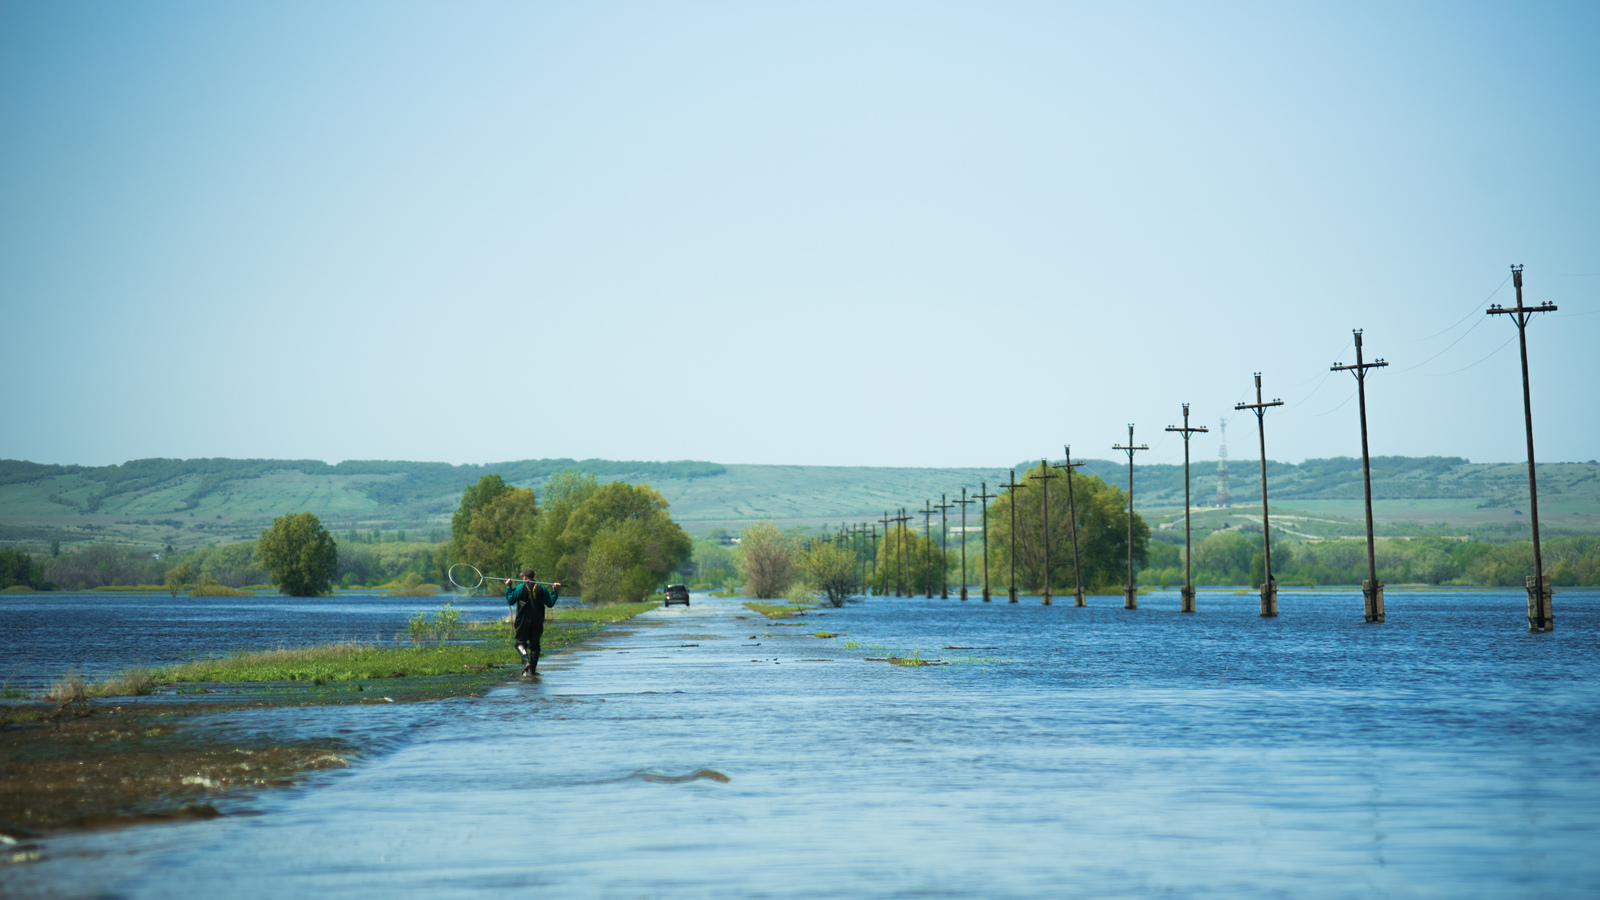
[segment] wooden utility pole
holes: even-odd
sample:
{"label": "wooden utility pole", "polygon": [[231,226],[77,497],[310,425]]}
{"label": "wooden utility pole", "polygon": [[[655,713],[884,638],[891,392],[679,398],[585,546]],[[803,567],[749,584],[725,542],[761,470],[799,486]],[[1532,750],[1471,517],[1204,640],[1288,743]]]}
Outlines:
{"label": "wooden utility pole", "polygon": [[1010,571],[1008,583],[1009,603],[1018,603],[1018,594],[1015,579],[1016,543],[1016,523],[1015,518],[1017,502],[1019,497],[1018,490],[1026,485],[1026,482],[1020,483],[1015,482],[1015,469],[1010,471],[1010,483],[1001,486],[1011,491],[1009,502],[1011,523],[1010,534],[1011,541],[1010,564]]}
{"label": "wooden utility pole", "polygon": [[924,576],[925,598],[932,599],[931,545],[930,522],[933,507],[929,499],[925,504],[924,516],[925,520],[924,537],[925,541],[924,550],[925,563]]}
{"label": "wooden utility pole", "polygon": [[1520,346],[1529,477],[1530,506],[1535,575],[1525,580],[1528,593],[1528,621],[1530,632],[1553,632],[1553,614],[1552,595],[1549,583],[1543,572],[1539,530],[1531,400],[1525,328],[1534,313],[1556,311],[1557,305],[1548,303],[1533,307],[1524,306],[1522,295],[1523,280],[1522,275],[1523,265],[1511,266],[1518,304],[1513,308],[1505,308],[1495,304],[1485,314],[1509,314],[1517,326]]}
{"label": "wooden utility pole", "polygon": [[1052,605],[1052,598],[1050,580],[1050,539],[1048,493],[1048,481],[1060,477],[1051,471],[1051,466],[1047,458],[1042,460],[1041,475],[1028,475],[1027,478],[1041,480],[1043,492],[1042,501],[1043,521],[1044,557],[1044,583],[1042,599],[1042,605]]}
{"label": "wooden utility pole", "polygon": [[961,499],[952,502],[960,505],[962,510],[961,527],[961,573],[960,600],[964,602],[968,599],[968,582],[966,566],[965,540],[966,528],[966,506],[976,500],[967,498],[966,494],[967,488],[963,486]]}
{"label": "wooden utility pole", "polygon": [[[888,576],[887,561],[881,559],[876,547],[874,535],[874,568],[878,569],[881,583],[880,596],[888,596]],[[884,551],[888,551],[889,537],[890,533],[889,524],[895,520],[885,511],[884,517],[877,521],[883,525],[885,529],[884,536],[885,540]]]}
{"label": "wooden utility pole", "polygon": [[1383,583],[1377,578],[1375,562],[1375,544],[1370,477],[1367,420],[1365,407],[1364,380],[1367,369],[1385,367],[1389,365],[1383,358],[1370,363],[1363,362],[1362,329],[1353,330],[1357,363],[1351,367],[1336,362],[1329,371],[1352,371],[1357,379],[1360,419],[1369,578],[1363,582],[1364,616],[1366,623],[1381,623],[1385,621]]}
{"label": "wooden utility pole", "polygon": [[1070,458],[1070,445],[1064,445],[1065,463],[1053,467],[1066,470],[1066,477],[1069,494],[1069,529],[1072,541],[1075,584],[1075,607],[1086,607],[1084,588],[1082,584],[1076,528],[1075,505],[1072,476],[1074,468],[1085,465],[1081,462],[1073,463]]}
{"label": "wooden utility pole", "polygon": [[1167,426],[1165,431],[1181,433],[1184,439],[1185,461],[1184,467],[1185,477],[1185,558],[1184,585],[1181,591],[1181,613],[1195,613],[1195,592],[1192,584],[1191,569],[1192,548],[1190,514],[1191,505],[1190,492],[1190,438],[1193,433],[1204,433],[1209,430],[1203,426],[1189,427],[1189,403],[1182,404],[1184,423],[1182,427]]}
{"label": "wooden utility pole", "polygon": [[1275,581],[1272,575],[1270,544],[1270,524],[1268,504],[1268,489],[1264,431],[1264,414],[1267,408],[1284,405],[1279,398],[1269,402],[1263,402],[1262,398],[1260,373],[1254,373],[1257,400],[1256,404],[1237,404],[1235,410],[1249,409],[1257,415],[1260,446],[1260,467],[1263,511],[1264,575],[1261,591],[1261,617],[1276,617],[1278,613]]}
{"label": "wooden utility pole", "polygon": [[940,561],[941,599],[948,599],[947,562],[947,510],[955,506],[948,501],[946,495],[941,494],[941,504],[937,506],[941,513],[941,540],[940,544],[941,554]]}
{"label": "wooden utility pole", "polygon": [[1114,445],[1113,449],[1126,451],[1129,459],[1127,574],[1127,581],[1125,591],[1125,609],[1133,610],[1137,609],[1137,585],[1134,577],[1133,560],[1133,525],[1134,503],[1133,473],[1135,452],[1149,449],[1147,445],[1133,445],[1134,425],[1130,423],[1128,427],[1129,432],[1128,445]]}
{"label": "wooden utility pole", "polygon": [[981,502],[981,520],[982,524],[981,533],[983,564],[983,584],[981,596],[983,602],[987,603],[992,601],[990,586],[987,547],[987,500],[994,499],[998,496],[987,494],[986,482],[981,482],[980,493],[975,496]]}
{"label": "wooden utility pole", "polygon": [[908,529],[905,524],[914,517],[907,515],[905,508],[900,508],[900,515],[895,519],[899,524],[900,535],[897,548],[896,589],[896,597],[902,596],[902,589],[906,588],[904,596],[910,596],[912,592],[905,584],[904,575],[905,547]]}

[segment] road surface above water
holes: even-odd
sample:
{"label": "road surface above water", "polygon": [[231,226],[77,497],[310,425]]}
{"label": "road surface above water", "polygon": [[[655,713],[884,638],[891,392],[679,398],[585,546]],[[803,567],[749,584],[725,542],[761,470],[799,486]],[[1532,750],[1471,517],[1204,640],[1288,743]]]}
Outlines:
{"label": "road surface above water", "polygon": [[[652,611],[577,651],[546,660],[542,680],[509,685],[477,700],[270,713],[365,730],[385,747],[346,771],[251,800],[255,815],[48,839],[42,861],[0,870],[0,886],[17,895],[475,897],[504,892],[547,897],[1592,896],[1600,889],[1599,595],[1561,593],[1554,635],[1523,633],[1517,592],[1390,596],[1388,625],[1362,626],[1358,598],[1284,594],[1280,619],[1255,617],[1255,598],[1202,594],[1200,615],[1176,614],[1176,597],[1142,598],[1139,612],[1120,610],[1120,598],[1092,597],[1090,609],[880,597],[806,618],[803,626],[762,619],[733,601],[695,595],[694,606]],[[867,658],[916,654],[950,664],[910,669]]]}

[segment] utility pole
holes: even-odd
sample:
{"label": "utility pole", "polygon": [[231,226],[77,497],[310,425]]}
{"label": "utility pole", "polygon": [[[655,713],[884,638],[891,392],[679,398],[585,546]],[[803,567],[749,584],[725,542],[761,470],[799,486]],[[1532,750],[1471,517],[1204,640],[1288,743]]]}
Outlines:
{"label": "utility pole", "polygon": [[1369,577],[1363,584],[1364,616],[1366,623],[1381,623],[1385,621],[1383,583],[1377,579],[1375,561],[1375,545],[1370,478],[1367,420],[1365,406],[1364,379],[1367,369],[1385,367],[1389,364],[1381,358],[1370,364],[1363,361],[1362,329],[1353,330],[1357,363],[1351,367],[1336,362],[1329,371],[1352,371],[1357,377],[1360,418]]}
{"label": "utility pole", "polygon": [[[888,572],[886,560],[881,560],[875,545],[874,554],[874,560],[875,566],[879,571],[881,585],[880,596],[888,596]],[[885,530],[884,535],[885,541],[883,550],[888,551],[889,537],[890,533],[889,524],[895,520],[885,511],[884,517],[876,521],[884,525]]]}
{"label": "utility pole", "polygon": [[900,508],[900,514],[896,520],[899,524],[899,530],[900,534],[897,551],[896,586],[896,597],[902,596],[902,588],[906,589],[904,596],[910,596],[912,592],[904,579],[905,548],[908,530],[905,524],[913,518],[908,515],[905,508]]}
{"label": "utility pole", "polygon": [[1189,403],[1182,404],[1184,425],[1180,427],[1167,426],[1165,431],[1181,433],[1184,439],[1185,459],[1184,469],[1185,475],[1185,564],[1184,585],[1181,591],[1181,613],[1195,613],[1195,591],[1192,584],[1191,571],[1192,548],[1190,514],[1191,503],[1190,496],[1190,438],[1193,433],[1204,433],[1209,430],[1203,426],[1189,427]]}
{"label": "utility pole", "polygon": [[1072,541],[1075,584],[1075,607],[1086,607],[1084,590],[1082,586],[1075,518],[1075,504],[1072,477],[1074,468],[1084,465],[1083,461],[1075,463],[1070,460],[1070,445],[1064,445],[1065,460],[1063,464],[1054,466],[1054,468],[1065,469],[1069,496],[1069,529]]}
{"label": "utility pole", "polygon": [[983,573],[982,602],[988,603],[992,600],[990,588],[988,560],[987,553],[987,500],[994,499],[998,496],[987,494],[986,482],[981,482],[980,493],[975,496],[981,503],[982,528],[981,533],[983,564]]}
{"label": "utility pole", "polygon": [[968,582],[966,566],[965,538],[966,530],[966,507],[975,500],[966,498],[967,487],[962,487],[962,499],[951,502],[961,506],[962,511],[961,526],[961,573],[960,600],[964,602],[968,599]]}
{"label": "utility pole", "polygon": [[1553,632],[1553,615],[1552,596],[1548,580],[1543,572],[1539,530],[1533,432],[1525,328],[1535,312],[1554,312],[1558,306],[1548,303],[1532,307],[1524,306],[1522,295],[1522,265],[1511,266],[1517,297],[1516,308],[1505,308],[1495,304],[1485,312],[1490,315],[1503,314],[1510,315],[1517,326],[1520,346],[1528,459],[1531,519],[1535,574],[1525,581],[1528,592],[1528,614],[1529,630],[1535,632]]}
{"label": "utility pole", "polygon": [[1009,603],[1018,603],[1018,593],[1015,580],[1016,541],[1016,525],[1015,516],[1019,489],[1026,486],[1026,482],[1020,483],[1015,482],[1015,469],[1010,471],[1010,483],[1001,486],[1011,491],[1009,504],[1011,521],[1010,536],[1011,541],[1010,564],[1010,571],[1008,583]]}
{"label": "utility pole", "polygon": [[1052,605],[1050,578],[1050,527],[1048,496],[1048,481],[1060,477],[1051,471],[1051,466],[1047,458],[1042,460],[1041,469],[1042,475],[1027,475],[1029,479],[1041,480],[1043,492],[1042,500],[1044,548],[1044,581],[1042,605]]}
{"label": "utility pole", "polygon": [[941,540],[940,544],[941,554],[940,561],[941,599],[948,599],[947,560],[947,510],[953,508],[954,504],[950,503],[946,495],[941,494],[941,504],[937,506],[941,513]]}
{"label": "utility pole", "polygon": [[1278,613],[1275,581],[1272,575],[1270,545],[1270,525],[1268,505],[1268,490],[1264,430],[1264,414],[1267,408],[1284,405],[1280,398],[1264,403],[1262,399],[1260,372],[1254,374],[1257,399],[1256,404],[1237,404],[1235,410],[1249,409],[1257,415],[1260,446],[1260,464],[1263,512],[1264,576],[1261,588],[1261,617],[1276,617]]}
{"label": "utility pole", "polygon": [[878,525],[867,524],[867,556],[862,562],[861,566],[863,578],[862,582],[866,586],[867,596],[872,596],[872,570],[878,558]]}
{"label": "utility pole", "polygon": [[1134,425],[1130,423],[1128,427],[1129,432],[1128,445],[1116,445],[1111,449],[1127,451],[1129,461],[1128,520],[1128,537],[1127,582],[1125,590],[1125,609],[1133,610],[1137,609],[1137,585],[1134,578],[1133,561],[1133,532],[1134,498],[1133,479],[1134,457],[1135,452],[1149,449],[1147,445],[1133,445]]}
{"label": "utility pole", "polygon": [[924,516],[925,520],[924,536],[925,542],[924,547],[925,569],[924,567],[925,598],[932,599],[931,546],[930,521],[933,508],[929,499],[925,504]]}

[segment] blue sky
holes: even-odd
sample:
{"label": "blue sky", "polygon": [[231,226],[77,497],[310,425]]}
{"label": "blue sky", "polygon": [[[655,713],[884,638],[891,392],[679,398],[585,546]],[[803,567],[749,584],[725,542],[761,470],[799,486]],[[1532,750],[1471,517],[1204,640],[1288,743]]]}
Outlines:
{"label": "blue sky", "polygon": [[[1268,456],[1286,460],[1360,454],[1353,379],[1327,366],[1352,360],[1350,329],[1365,328],[1367,353],[1393,362],[1368,382],[1373,453],[1524,460],[1515,327],[1481,308],[1512,301],[1507,265],[1526,264],[1526,300],[1562,306],[1529,328],[1538,456],[1549,461],[1600,457],[1600,53],[1600,7],[1592,4],[304,3],[0,3],[0,12],[0,365],[13,424],[0,432],[0,457],[99,465],[152,455],[489,461],[558,456],[861,465],[1003,465],[1048,454],[1111,458],[1130,421],[1155,449],[1140,462],[1181,462],[1182,442],[1161,432],[1188,402],[1202,425],[1230,415],[1230,456],[1254,456],[1253,417],[1232,411],[1258,372],[1287,406],[1268,415]],[[1215,457],[1213,438],[1198,436],[1196,457]]]}

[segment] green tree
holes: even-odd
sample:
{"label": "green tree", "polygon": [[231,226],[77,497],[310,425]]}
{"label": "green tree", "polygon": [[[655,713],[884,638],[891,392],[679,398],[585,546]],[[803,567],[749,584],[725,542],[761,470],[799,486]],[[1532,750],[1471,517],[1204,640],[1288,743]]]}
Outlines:
{"label": "green tree", "polygon": [[[1095,590],[1126,582],[1128,536],[1127,493],[1093,475],[1073,475],[1073,502],[1069,508],[1066,488],[1059,479],[1051,484],[1049,578],[1053,591],[1070,590],[1073,584],[1072,534],[1069,510],[1075,508],[1078,546],[1084,586]],[[1016,572],[1020,588],[1037,591],[1044,586],[1044,550],[1043,491],[1033,486],[1014,491],[1007,490],[989,507],[989,541],[991,574],[997,584],[1003,584],[1010,570],[1012,503],[1016,503]],[[1133,517],[1133,558],[1136,571],[1147,564],[1150,527],[1137,512]],[[1028,476],[1042,473],[1042,465],[1029,470]]]}
{"label": "green tree", "polygon": [[179,592],[190,589],[195,581],[194,571],[187,561],[167,570],[165,577],[165,584],[174,599]]}
{"label": "green tree", "polygon": [[817,540],[801,555],[800,564],[810,586],[833,607],[842,607],[846,599],[857,593],[857,557],[855,553],[826,540]]}
{"label": "green tree", "polygon": [[757,599],[771,599],[781,597],[798,576],[799,546],[795,534],[782,532],[771,521],[762,521],[746,527],[741,533],[738,554],[739,573],[748,592]]}
{"label": "green tree", "polygon": [[543,578],[578,587],[578,568],[583,548],[575,543],[579,537],[575,533],[569,542],[567,527],[573,512],[598,491],[599,486],[593,474],[564,469],[548,479],[543,488],[543,504],[534,528],[525,536],[521,551],[522,558],[532,564]]}
{"label": "green tree", "polygon": [[37,587],[42,580],[40,568],[32,561],[31,555],[15,549],[2,549],[0,553],[0,589],[16,586]]}
{"label": "green tree", "polygon": [[[910,593],[920,593],[929,585],[938,591],[942,572],[948,572],[948,565],[938,546],[937,538],[917,534],[913,528],[902,529],[895,527],[879,540],[876,569],[869,577],[870,582],[877,585],[885,593],[894,591],[898,578]],[[959,557],[954,564],[959,567]]]}
{"label": "green tree", "polygon": [[639,601],[691,556],[692,540],[667,514],[668,502],[650,486],[613,482],[598,487],[572,510],[560,541],[586,602]]}
{"label": "green tree", "polygon": [[275,518],[271,527],[263,531],[256,545],[256,551],[273,581],[283,592],[292,596],[317,596],[329,590],[339,562],[336,542],[313,513],[304,512]]}
{"label": "green tree", "polygon": [[539,511],[534,490],[512,488],[500,493],[473,513],[463,538],[457,542],[455,561],[474,565],[484,572],[509,577],[516,575],[522,567],[521,548],[527,536],[535,527]]}
{"label": "green tree", "polygon": [[476,484],[468,486],[463,492],[461,501],[451,520],[451,556],[459,560],[473,519],[479,509],[488,505],[503,494],[511,490],[499,474],[483,475]]}

